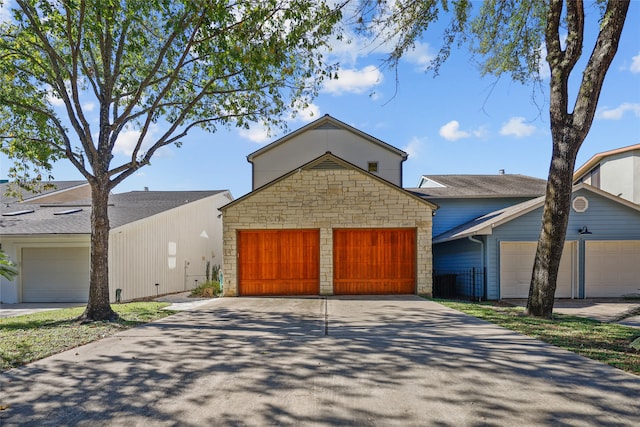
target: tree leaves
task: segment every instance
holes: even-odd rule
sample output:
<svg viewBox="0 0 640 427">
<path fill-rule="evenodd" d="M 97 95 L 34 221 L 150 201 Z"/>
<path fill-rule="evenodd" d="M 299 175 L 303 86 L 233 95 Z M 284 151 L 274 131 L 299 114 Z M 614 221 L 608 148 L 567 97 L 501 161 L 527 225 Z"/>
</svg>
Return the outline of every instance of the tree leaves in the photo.
<svg viewBox="0 0 640 427">
<path fill-rule="evenodd" d="M 2 143 L 3 151 L 12 158 L 21 153 L 20 161 L 41 159 L 62 152 L 87 177 L 107 172 L 112 187 L 149 161 L 154 152 L 164 145 L 178 143 L 193 125 L 214 131 L 220 126 L 243 126 L 252 121 L 263 122 L 270 126 L 284 126 L 282 116 L 295 99 L 309 97 L 317 93 L 320 83 L 334 69 L 316 52 L 325 45 L 341 13 L 323 2 L 305 0 L 227 1 L 110 0 L 53 2 L 33 0 L 17 0 L 15 19 L 1 24 L 0 69 L 3 73 L 0 104 L 4 117 L 25 117 L 17 123 L 0 125 L 0 137 L 12 146 Z M 132 126 L 140 129 L 140 138 L 130 160 L 120 165 L 111 165 L 111 154 L 121 132 Z M 163 122 L 163 128 L 152 145 L 142 153 L 142 140 L 148 136 L 151 124 Z M 89 98 L 98 108 L 99 125 L 91 122 L 84 106 Z M 41 145 L 31 145 L 38 134 Z M 18 133 L 8 131 L 16 126 L 22 130 Z M 51 166 L 41 162 L 39 167 Z"/>
</svg>

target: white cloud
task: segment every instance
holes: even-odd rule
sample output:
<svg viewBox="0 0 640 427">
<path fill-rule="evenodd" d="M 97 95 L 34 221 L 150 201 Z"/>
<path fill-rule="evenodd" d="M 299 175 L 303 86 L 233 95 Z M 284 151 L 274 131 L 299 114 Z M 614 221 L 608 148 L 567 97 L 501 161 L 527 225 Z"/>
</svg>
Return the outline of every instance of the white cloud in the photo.
<svg viewBox="0 0 640 427">
<path fill-rule="evenodd" d="M 92 102 L 88 102 L 84 104 L 83 105 L 82 107 L 85 112 L 90 112 L 94 111 L 95 107 L 95 104 Z"/>
<path fill-rule="evenodd" d="M 427 139 L 413 136 L 409 142 L 402 150 L 406 152 L 409 156 L 409 158 L 415 158 L 419 157 L 419 154 L 421 150 L 423 142 Z"/>
<path fill-rule="evenodd" d="M 289 119 L 290 122 L 297 121 L 307 123 L 317 119 L 320 117 L 320 109 L 317 105 L 313 103 L 308 103 L 310 104 L 303 108 L 302 109 L 300 105 L 296 107 L 296 113 L 294 118 L 293 114 L 290 114 Z"/>
<path fill-rule="evenodd" d="M 244 138 L 256 143 L 261 144 L 267 142 L 271 139 L 271 135 L 268 127 L 263 125 L 256 124 L 248 129 L 243 129 L 239 130 L 239 135 Z"/>
<path fill-rule="evenodd" d="M 60 98 L 56 96 L 52 90 L 49 90 L 47 94 L 47 100 L 52 106 L 56 107 L 60 107 L 64 105 L 64 101 Z"/>
<path fill-rule="evenodd" d="M 624 103 L 619 106 L 615 108 L 609 109 L 605 109 L 597 113 L 597 117 L 601 119 L 610 120 L 620 120 L 628 110 L 634 114 L 638 117 L 640 117 L 640 103 Z"/>
<path fill-rule="evenodd" d="M 408 62 L 417 65 L 417 69 L 421 71 L 426 71 L 431 62 L 435 57 L 428 43 L 416 42 L 414 48 L 407 51 L 403 58 Z"/>
<path fill-rule="evenodd" d="M 460 130 L 460 123 L 456 120 L 452 120 L 446 124 L 441 127 L 439 131 L 440 136 L 450 141 L 454 141 L 463 138 L 467 138 L 472 135 L 468 132 Z"/>
<path fill-rule="evenodd" d="M 511 136 L 515 136 L 516 138 L 520 138 L 532 135 L 536 130 L 535 126 L 524 123 L 525 119 L 524 117 L 512 117 L 508 122 L 504 124 L 500 130 L 500 135 Z"/>
<path fill-rule="evenodd" d="M 637 55 L 632 57 L 632 62 L 630 67 L 630 71 L 633 73 L 640 73 L 640 53 Z"/>
<path fill-rule="evenodd" d="M 542 80 L 549 79 L 551 74 L 548 62 L 546 61 L 547 51 L 545 43 L 540 44 L 540 61 L 538 65 L 538 72 L 539 76 Z"/>
<path fill-rule="evenodd" d="M 115 154 L 122 154 L 126 156 L 131 156 L 137 144 L 141 134 L 139 130 L 130 129 L 126 129 L 119 133 L 113 152 Z M 152 124 L 144 139 L 138 154 L 141 155 L 152 145 L 153 137 L 157 131 L 157 127 Z"/>
<path fill-rule="evenodd" d="M 334 79 L 326 81 L 324 87 L 325 91 L 334 95 L 340 95 L 344 93 L 348 93 L 361 94 L 369 90 L 382 83 L 383 75 L 379 69 L 372 64 L 361 69 L 344 69 L 338 71 L 338 79 Z"/>
<path fill-rule="evenodd" d="M 14 7 L 13 0 L 6 0 L 0 2 L 0 23 L 7 21 L 11 19 L 10 9 Z"/>
</svg>

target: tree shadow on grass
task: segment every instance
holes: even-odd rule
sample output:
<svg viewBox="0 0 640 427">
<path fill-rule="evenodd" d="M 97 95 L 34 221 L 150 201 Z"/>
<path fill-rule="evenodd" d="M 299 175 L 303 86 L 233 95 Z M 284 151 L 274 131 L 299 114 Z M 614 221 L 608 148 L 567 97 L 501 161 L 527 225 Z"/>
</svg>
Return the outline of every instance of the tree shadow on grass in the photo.
<svg viewBox="0 0 640 427">
<path fill-rule="evenodd" d="M 426 425 L 447 426 L 470 425 L 639 425 L 638 403 L 640 388 L 639 378 L 492 325 L 425 300 L 410 298 L 350 298 L 289 300 L 281 299 L 223 299 L 203 310 L 181 313 L 1 375 L 2 401 L 10 408 L 0 412 L 1 425 L 174 425 Z"/>
</svg>

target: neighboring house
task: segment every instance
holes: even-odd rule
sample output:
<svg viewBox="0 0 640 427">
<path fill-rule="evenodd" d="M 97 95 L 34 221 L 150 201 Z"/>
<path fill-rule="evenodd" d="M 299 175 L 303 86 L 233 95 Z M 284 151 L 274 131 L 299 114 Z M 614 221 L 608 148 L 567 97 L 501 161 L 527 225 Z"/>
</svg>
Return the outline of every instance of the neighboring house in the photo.
<svg viewBox="0 0 640 427">
<path fill-rule="evenodd" d="M 596 154 L 583 165 L 574 172 L 574 184 L 585 183 L 640 205 L 640 144 L 637 144 Z"/>
<path fill-rule="evenodd" d="M 407 190 L 415 193 L 440 206 L 433 219 L 433 237 L 457 226 L 487 213 L 538 197 L 545 193 L 546 180 L 515 174 L 506 174 L 502 171 L 496 175 L 423 175 L 420 180 L 418 188 L 408 188 Z"/>
<path fill-rule="evenodd" d="M 225 296 L 248 295 L 312 295 L 417 293 L 430 295 L 432 290 L 431 239 L 432 213 L 438 206 L 401 188 L 402 163 L 407 157 L 406 153 L 328 116 L 324 117 L 247 156 L 253 167 L 253 191 L 222 208 L 224 229 L 224 292 Z"/>
<path fill-rule="evenodd" d="M 109 273 L 111 300 L 116 299 L 116 289 L 120 289 L 122 301 L 192 289 L 196 280 L 204 280 L 207 260 L 212 265 L 222 264 L 222 226 L 218 208 L 232 200 L 230 193 L 226 191 L 142 191 L 110 195 L 109 215 L 111 224 L 109 248 Z M 3 251 L 18 265 L 20 275 L 12 281 L 0 279 L 0 300 L 4 303 L 29 302 L 86 302 L 88 298 L 90 259 L 90 199 L 86 199 L 88 186 L 85 182 L 56 182 L 57 189 L 37 195 L 25 195 L 24 200 L 3 198 L 0 210 L 0 236 Z M 4 195 L 7 184 L 1 184 L 0 190 Z"/>
<path fill-rule="evenodd" d="M 556 298 L 578 298 L 619 297 L 627 295 L 640 295 L 640 206 L 584 183 L 574 186 L 565 246 L 561 262 L 556 291 Z M 536 247 L 540 231 L 544 196 L 488 213 L 434 237 L 434 270 L 454 272 L 477 267 L 486 270 L 486 289 L 474 289 L 475 296 L 484 294 L 487 299 L 527 298 Z"/>
</svg>

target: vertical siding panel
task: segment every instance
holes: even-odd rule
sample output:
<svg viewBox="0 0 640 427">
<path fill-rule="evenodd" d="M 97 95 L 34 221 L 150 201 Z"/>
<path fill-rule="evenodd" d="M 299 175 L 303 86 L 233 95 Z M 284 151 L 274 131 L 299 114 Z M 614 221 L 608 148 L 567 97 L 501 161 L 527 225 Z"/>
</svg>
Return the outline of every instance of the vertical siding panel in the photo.
<svg viewBox="0 0 640 427">
<path fill-rule="evenodd" d="M 111 230 L 110 241 L 110 286 L 111 300 L 115 301 L 115 291 L 117 287 L 123 289 L 123 299 L 128 300 L 156 295 L 155 283 L 160 283 L 158 294 L 180 292 L 184 290 L 184 261 L 190 261 L 188 287 L 192 288 L 197 278 L 199 282 L 204 281 L 206 260 L 210 261 L 212 266 L 222 262 L 222 224 L 217 211 L 218 207 L 228 203 L 230 199 L 223 192 Z M 176 269 L 170 269 L 168 263 L 168 242 L 176 242 Z M 201 237 L 203 231 L 207 234 L 209 238 Z"/>
</svg>

